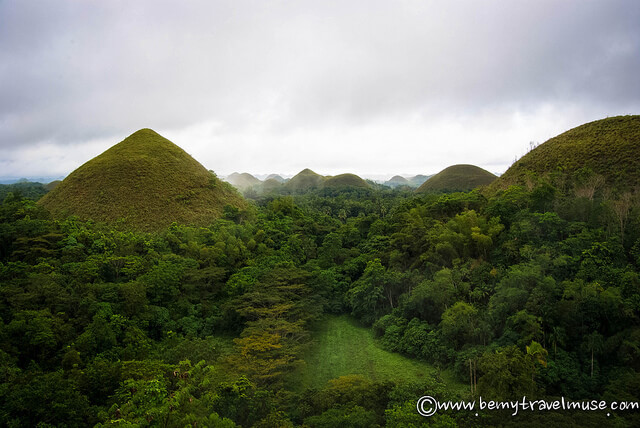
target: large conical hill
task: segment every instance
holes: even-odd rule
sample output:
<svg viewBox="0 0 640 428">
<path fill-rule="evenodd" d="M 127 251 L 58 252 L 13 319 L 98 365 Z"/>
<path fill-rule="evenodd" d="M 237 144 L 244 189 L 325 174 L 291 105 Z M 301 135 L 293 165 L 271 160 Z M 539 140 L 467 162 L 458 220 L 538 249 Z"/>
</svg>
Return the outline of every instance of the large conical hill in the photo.
<svg viewBox="0 0 640 428">
<path fill-rule="evenodd" d="M 428 193 L 469 191 L 477 187 L 487 185 L 494 181 L 497 177 L 493 174 L 477 166 L 464 164 L 449 166 L 426 181 L 415 191 L 419 193 Z"/>
<path fill-rule="evenodd" d="M 533 174 L 539 176 L 554 174 L 562 174 L 577 184 L 583 174 L 596 174 L 604 178 L 606 186 L 620 189 L 632 189 L 640 184 L 640 115 L 612 117 L 584 124 L 563 133 L 538 146 L 514 163 L 491 188 L 523 183 L 527 176 Z"/>
<path fill-rule="evenodd" d="M 233 188 L 220 180 L 179 147 L 150 129 L 141 129 L 78 168 L 39 201 L 56 219 L 74 215 L 84 220 L 88 219 L 111 223 L 122 221 L 126 225 L 135 229 L 152 231 L 168 226 L 173 222 L 198 225 L 207 225 L 222 214 L 225 204 L 243 208 L 247 203 Z"/>
</svg>

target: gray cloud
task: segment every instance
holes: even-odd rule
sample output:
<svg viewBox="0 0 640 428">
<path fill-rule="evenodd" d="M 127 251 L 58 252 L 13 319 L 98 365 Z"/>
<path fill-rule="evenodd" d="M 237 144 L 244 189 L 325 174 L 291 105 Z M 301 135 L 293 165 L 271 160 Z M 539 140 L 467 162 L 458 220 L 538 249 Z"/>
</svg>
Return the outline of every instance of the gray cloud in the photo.
<svg viewBox="0 0 640 428">
<path fill-rule="evenodd" d="M 421 158 L 429 159 L 434 146 L 416 147 L 421 138 L 446 137 L 445 124 L 470 126 L 486 139 L 479 143 L 491 144 L 491 132 L 504 125 L 502 145 L 490 146 L 493 152 L 504 152 L 504 167 L 529 140 L 607 115 L 638 112 L 640 102 L 640 4 L 636 1 L 399 1 L 273 1 L 178 1 L 0 2 L 0 154 L 14 171 L 28 148 L 40 145 L 72 146 L 110 138 L 121 138 L 142 127 L 167 130 L 188 140 L 175 142 L 183 146 L 192 144 L 188 130 L 204 123 L 216 123 L 209 134 L 198 137 L 209 144 L 192 142 L 205 160 L 226 159 L 224 144 L 234 144 L 239 151 L 250 147 L 255 155 L 237 168 L 292 168 L 315 161 L 329 169 L 338 167 L 337 161 L 315 149 L 301 150 L 307 140 L 324 146 L 324 152 L 335 153 L 346 144 L 383 156 L 396 127 L 399 148 L 420 150 Z M 273 150 L 297 148 L 298 160 L 270 158 L 270 164 L 261 163 L 265 143 Z M 538 125 L 537 132 L 513 119 L 519 114 Z M 443 154 L 431 167 L 457 160 Z M 400 158 L 387 169 L 403 170 Z M 235 169 L 232 157 L 221 168 Z M 552 119 L 565 111 L 564 120 Z M 507 137 L 517 139 L 507 147 Z M 466 134 L 451 132 L 464 140 Z"/>
</svg>

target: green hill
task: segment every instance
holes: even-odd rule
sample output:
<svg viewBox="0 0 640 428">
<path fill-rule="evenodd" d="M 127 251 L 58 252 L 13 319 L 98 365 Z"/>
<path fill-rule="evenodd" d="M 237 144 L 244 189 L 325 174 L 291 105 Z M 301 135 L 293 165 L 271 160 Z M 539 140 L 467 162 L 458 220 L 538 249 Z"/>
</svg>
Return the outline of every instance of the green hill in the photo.
<svg viewBox="0 0 640 428">
<path fill-rule="evenodd" d="M 43 186 L 48 190 L 46 191 L 50 191 L 56 188 L 62 181 L 60 180 L 55 180 Z"/>
<path fill-rule="evenodd" d="M 368 188 L 370 187 L 368 183 L 360 177 L 354 174 L 347 173 L 325 178 L 324 187 L 359 187 Z"/>
<path fill-rule="evenodd" d="M 133 228 L 143 230 L 155 230 L 168 226 L 173 222 L 205 225 L 221 215 L 225 205 L 244 207 L 246 203 L 233 188 L 220 180 L 178 146 L 149 129 L 141 129 L 78 168 L 39 201 L 56 218 L 74 215 L 80 218 L 112 223 L 124 219 L 125 224 Z"/>
<path fill-rule="evenodd" d="M 427 180 L 433 176 L 433 175 L 418 175 L 408 178 L 408 180 L 411 186 L 415 187 L 419 187 L 421 185 Z"/>
<path fill-rule="evenodd" d="M 258 179 L 252 175 L 248 173 L 243 173 L 239 174 L 234 172 L 226 178 L 227 183 L 228 182 L 241 191 L 248 189 L 255 186 L 259 186 L 262 182 Z"/>
<path fill-rule="evenodd" d="M 309 190 L 321 187 L 324 183 L 325 177 L 322 176 L 309 169 L 305 169 L 293 177 L 287 182 L 285 184 L 285 188 L 290 191 L 296 193 L 305 192 Z"/>
<path fill-rule="evenodd" d="M 270 180 L 268 179 L 273 179 L 279 182 L 280 183 L 284 183 L 286 180 L 281 176 L 277 174 L 271 174 L 266 177 L 265 181 Z"/>
<path fill-rule="evenodd" d="M 278 190 L 282 187 L 282 183 L 275 178 L 269 178 L 262 182 L 262 192 L 265 193 L 270 193 Z"/>
<path fill-rule="evenodd" d="M 404 177 L 398 175 L 397 174 L 383 184 L 385 185 L 393 188 L 401 186 L 410 186 L 410 182 Z"/>
<path fill-rule="evenodd" d="M 640 181 L 640 115 L 607 118 L 581 125 L 552 138 L 534 149 L 514 163 L 491 187 L 502 187 L 523 182 L 526 176 L 533 173 L 539 176 L 558 172 L 567 175 L 571 179 L 580 179 L 579 175 L 587 173 L 597 174 L 603 177 L 607 185 L 620 189 L 628 189 L 637 186 Z"/>
<path fill-rule="evenodd" d="M 424 182 L 415 192 L 421 193 L 434 192 L 432 193 L 443 192 L 469 191 L 479 186 L 487 185 L 494 181 L 497 177 L 493 174 L 477 166 L 461 164 L 448 167 Z"/>
</svg>

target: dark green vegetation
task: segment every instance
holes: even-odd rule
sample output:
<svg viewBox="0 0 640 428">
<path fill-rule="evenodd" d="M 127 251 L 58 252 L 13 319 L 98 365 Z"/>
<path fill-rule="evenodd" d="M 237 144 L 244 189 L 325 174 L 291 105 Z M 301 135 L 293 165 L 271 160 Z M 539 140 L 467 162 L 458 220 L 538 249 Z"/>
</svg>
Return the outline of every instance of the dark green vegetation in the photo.
<svg viewBox="0 0 640 428">
<path fill-rule="evenodd" d="M 579 126 L 551 139 L 535 148 L 512 165 L 495 184 L 502 187 L 514 184 L 525 184 L 533 178 L 542 175 L 551 175 L 560 176 L 580 187 L 607 186 L 623 190 L 633 189 L 640 180 L 640 115 L 613 117 L 596 121 Z"/>
<path fill-rule="evenodd" d="M 418 193 L 435 193 L 452 192 L 469 191 L 480 186 L 485 186 L 493 182 L 497 177 L 493 174 L 483 169 L 473 165 L 466 165 L 462 164 L 448 167 L 424 182 L 416 191 Z"/>
<path fill-rule="evenodd" d="M 640 426 L 640 411 L 522 412 L 515 416 L 497 411 L 442 411 L 427 420 L 416 413 L 416 399 L 428 394 L 442 401 L 477 398 L 503 400 L 567 398 L 573 400 L 640 401 L 640 200 L 623 188 L 602 186 L 587 194 L 567 180 L 543 174 L 499 191 L 417 195 L 412 192 L 372 187 L 321 188 L 301 195 L 258 197 L 244 208 L 225 207 L 222 215 L 196 227 L 177 223 L 150 233 L 71 217 L 53 219 L 46 206 L 10 193 L 0 206 L 0 426 L 255 426 L 259 427 L 490 426 Z"/>
<path fill-rule="evenodd" d="M 0 184 L 0 200 L 3 200 L 11 193 L 15 195 L 19 195 L 29 199 L 37 200 L 47 193 L 49 189 L 46 187 L 49 186 L 38 182 L 21 181 L 11 184 Z"/>
<path fill-rule="evenodd" d="M 226 204 L 238 208 L 245 207 L 245 202 L 232 188 L 224 183 L 176 145 L 149 129 L 142 129 L 75 170 L 39 202 L 56 218 L 61 219 L 73 214 L 81 219 L 113 223 L 118 221 L 133 228 L 144 230 L 156 230 L 167 227 L 173 222 L 201 225 L 208 224 L 213 218 L 220 217 Z"/>
</svg>

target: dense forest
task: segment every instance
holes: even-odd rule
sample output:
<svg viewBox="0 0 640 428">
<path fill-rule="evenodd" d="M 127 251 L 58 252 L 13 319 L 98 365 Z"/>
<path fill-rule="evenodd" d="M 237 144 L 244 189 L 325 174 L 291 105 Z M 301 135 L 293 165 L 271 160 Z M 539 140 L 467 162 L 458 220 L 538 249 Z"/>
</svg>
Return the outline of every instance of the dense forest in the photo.
<svg viewBox="0 0 640 428">
<path fill-rule="evenodd" d="M 640 205 L 637 194 L 596 187 L 585 193 L 590 173 L 582 170 L 579 175 L 534 177 L 524 186 L 514 185 L 498 191 L 422 195 L 386 188 L 325 188 L 294 196 L 259 196 L 245 209 L 227 206 L 222 217 L 204 228 L 174 224 L 158 233 L 136 232 L 121 224 L 102 224 L 70 217 L 59 221 L 17 189 L 5 197 L 0 209 L 0 419 L 5 426 L 162 426 L 353 427 L 392 426 L 583 425 L 636 426 L 640 423 L 638 411 L 622 411 L 492 412 L 442 411 L 428 419 L 416 413 L 416 399 L 427 394 L 442 400 L 553 398 L 639 401 L 640 393 Z M 373 379 L 360 372 L 330 380 L 320 387 L 301 387 L 296 380 L 306 371 L 318 370 L 305 361 L 325 320 L 340 314 L 375 332 L 376 346 L 432 365 L 453 379 L 445 382 L 440 374 L 412 380 Z"/>
</svg>

